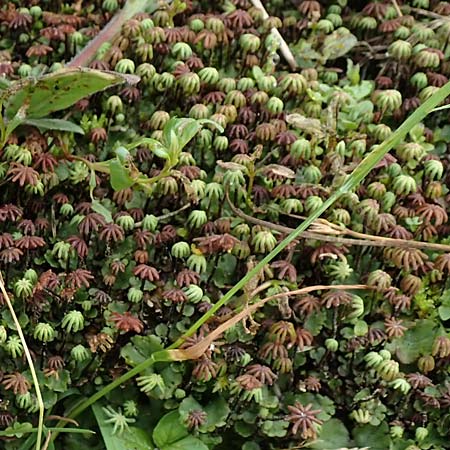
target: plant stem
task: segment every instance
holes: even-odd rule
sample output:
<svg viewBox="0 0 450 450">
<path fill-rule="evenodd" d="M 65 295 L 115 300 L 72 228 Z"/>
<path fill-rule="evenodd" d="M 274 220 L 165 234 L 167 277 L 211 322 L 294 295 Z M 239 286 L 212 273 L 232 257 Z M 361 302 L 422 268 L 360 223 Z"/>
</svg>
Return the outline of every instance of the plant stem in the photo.
<svg viewBox="0 0 450 450">
<path fill-rule="evenodd" d="M 90 62 L 94 59 L 97 52 L 104 42 L 112 42 L 117 36 L 121 32 L 121 28 L 124 23 L 135 15 L 140 12 L 144 12 L 148 10 L 152 12 L 157 9 L 158 3 L 156 0 L 127 0 L 123 8 L 115 14 L 113 18 L 108 23 L 93 40 L 88 43 L 79 54 L 74 57 L 70 62 L 66 64 L 66 67 L 83 67 L 88 66 Z"/>
<path fill-rule="evenodd" d="M 41 445 L 44 421 L 44 405 L 39 383 L 31 355 L 20 324 L 13 307 L 10 299 L 6 290 L 2 274 L 0 273 L 0 289 L 4 299 L 9 309 L 18 333 L 20 339 L 23 346 L 26 358 L 32 377 L 39 409 L 39 415 L 36 442 L 36 450 L 41 450 Z"/>
<path fill-rule="evenodd" d="M 398 4 L 396 0 L 391 0 L 391 2 L 393 5 L 396 11 L 398 16 L 400 17 L 404 16 L 403 15 Z"/>
<path fill-rule="evenodd" d="M 450 252 L 450 245 L 425 242 L 385 237 L 356 232 L 329 222 L 324 219 L 319 219 L 312 224 L 311 231 L 302 232 L 299 236 L 303 238 L 336 243 L 344 245 L 372 246 L 377 247 L 389 247 L 410 248 L 425 249 L 439 251 Z M 234 214 L 249 222 L 286 234 L 293 232 L 295 229 L 286 226 L 266 221 L 246 214 L 232 203 L 227 192 L 226 198 Z M 305 220 L 304 217 L 293 214 L 285 214 L 291 217 L 298 219 Z M 344 238 L 339 236 L 347 234 L 357 239 Z"/>
<path fill-rule="evenodd" d="M 161 221 L 171 217 L 176 216 L 176 215 L 192 206 L 191 203 L 187 203 L 178 209 L 174 211 L 169 212 L 160 216 L 156 216 L 157 221 Z M 134 228 L 138 228 L 142 226 L 142 221 L 140 221 L 135 223 Z"/>
<path fill-rule="evenodd" d="M 297 64 L 293 55 L 288 45 L 280 33 L 276 28 L 272 28 L 271 33 L 276 37 L 279 42 L 280 46 L 280 50 L 282 54 L 292 70 L 295 71 L 297 70 Z M 269 18 L 269 15 L 261 1 L 262 0 L 251 0 L 252 5 L 261 11 L 263 15 L 263 19 L 266 20 Z"/>
</svg>

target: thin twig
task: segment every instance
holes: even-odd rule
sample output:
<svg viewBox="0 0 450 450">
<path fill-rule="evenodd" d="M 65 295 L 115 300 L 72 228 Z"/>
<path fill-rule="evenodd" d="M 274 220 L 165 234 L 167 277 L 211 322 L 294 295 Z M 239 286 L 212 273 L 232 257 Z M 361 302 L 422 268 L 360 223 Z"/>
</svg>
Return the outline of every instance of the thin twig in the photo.
<svg viewBox="0 0 450 450">
<path fill-rule="evenodd" d="M 41 445 L 44 420 L 44 404 L 37 376 L 31 355 L 20 324 L 15 312 L 8 294 L 6 290 L 4 280 L 0 271 L 0 290 L 9 309 L 21 341 L 34 384 L 39 410 L 39 415 L 36 442 L 36 450 L 41 450 Z"/>
<path fill-rule="evenodd" d="M 67 422 L 79 427 L 79 423 L 73 419 L 62 416 L 56 415 L 49 415 L 46 417 L 46 421 L 51 420 L 57 420 Z"/>
<path fill-rule="evenodd" d="M 367 285 L 359 284 L 357 285 L 323 285 L 311 286 L 299 289 L 275 294 L 256 302 L 254 305 L 256 305 L 261 301 L 265 302 L 279 298 L 282 298 L 288 296 L 293 296 L 305 294 L 313 291 L 320 290 L 329 290 L 333 289 L 338 290 L 369 290 L 374 289 Z"/>
<path fill-rule="evenodd" d="M 402 17 L 403 15 L 398 4 L 396 0 L 391 0 L 391 2 L 393 5 L 399 17 Z"/>
<path fill-rule="evenodd" d="M 114 40 L 121 31 L 122 25 L 136 14 L 148 10 L 153 10 L 157 8 L 158 2 L 155 0 L 127 0 L 127 1 L 122 9 L 118 11 L 108 23 L 73 59 L 66 64 L 66 67 L 83 67 L 88 66 L 91 61 L 95 58 L 97 52 L 104 43 L 113 42 Z"/>
<path fill-rule="evenodd" d="M 269 301 L 279 298 L 303 294 L 318 290 L 362 290 L 371 289 L 366 285 L 315 285 L 291 291 L 276 294 L 257 301 L 250 305 L 245 307 L 244 309 L 209 333 L 206 337 L 196 344 L 186 349 L 173 349 L 162 352 L 165 356 L 170 355 L 172 361 L 194 360 L 200 358 L 211 345 L 220 335 L 255 311 Z"/>
<path fill-rule="evenodd" d="M 187 203 L 178 209 L 162 215 L 161 216 L 157 216 L 156 219 L 159 221 L 161 221 L 176 215 L 181 212 L 187 209 L 191 206 L 191 203 Z M 140 221 L 135 223 L 134 228 L 138 228 L 142 226 L 142 221 Z"/>
<path fill-rule="evenodd" d="M 331 233 L 337 235 L 342 235 L 346 234 L 362 240 L 370 241 L 369 245 L 391 247 L 410 248 L 414 248 L 428 250 L 432 250 L 450 252 L 450 245 L 424 242 L 418 241 L 385 237 L 356 232 L 345 227 L 334 224 L 324 219 L 319 219 L 311 226 L 311 230 L 321 233 Z M 302 220 L 304 220 L 303 216 L 289 215 L 293 217 L 297 217 Z M 380 244 L 372 244 L 372 242 L 377 242 Z"/>
<path fill-rule="evenodd" d="M 436 19 L 447 21 L 449 21 L 450 19 L 448 16 L 444 16 L 440 14 L 430 11 L 419 8 L 410 7 L 405 5 L 404 10 L 410 12 L 411 12 L 431 18 Z"/>
<path fill-rule="evenodd" d="M 43 448 L 42 446 L 42 450 L 47 450 L 49 446 L 52 434 L 51 431 L 49 431 L 45 442 L 44 443 Z"/>
<path fill-rule="evenodd" d="M 294 55 L 292 53 L 288 45 L 280 33 L 277 29 L 273 27 L 270 32 L 276 37 L 280 44 L 280 50 L 290 67 L 293 71 L 297 70 L 297 66 Z M 255 8 L 259 9 L 262 13 L 264 19 L 268 19 L 269 15 L 266 10 L 264 6 L 260 0 L 251 0 L 251 2 Z"/>
<path fill-rule="evenodd" d="M 249 298 L 252 298 L 256 296 L 256 295 L 264 290 L 265 290 L 273 285 L 272 281 L 267 281 L 262 284 L 249 293 Z"/>
<path fill-rule="evenodd" d="M 176 215 L 184 210 L 189 208 L 191 205 L 192 204 L 188 203 L 178 209 L 178 210 L 167 213 L 156 217 L 159 221 L 164 220 L 171 217 Z"/>
<path fill-rule="evenodd" d="M 303 238 L 336 243 L 344 245 L 350 245 L 382 247 L 414 248 L 450 252 L 450 245 L 430 243 L 411 240 L 389 238 L 359 233 L 355 232 L 344 227 L 342 228 L 323 219 L 318 219 L 311 227 L 311 231 L 304 231 L 299 236 Z M 246 214 L 232 203 L 227 192 L 226 192 L 226 198 L 234 214 L 249 222 L 286 234 L 290 234 L 294 229 L 285 226 L 262 220 Z M 356 237 L 357 239 L 340 237 L 345 234 Z M 291 214 L 285 214 L 289 216 L 300 219 L 304 217 Z"/>
</svg>

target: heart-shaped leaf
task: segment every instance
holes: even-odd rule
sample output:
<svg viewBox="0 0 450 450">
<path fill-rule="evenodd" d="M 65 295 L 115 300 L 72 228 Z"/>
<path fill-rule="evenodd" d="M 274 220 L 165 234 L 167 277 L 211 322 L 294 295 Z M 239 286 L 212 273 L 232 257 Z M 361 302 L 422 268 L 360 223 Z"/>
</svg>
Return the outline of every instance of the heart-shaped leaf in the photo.
<svg viewBox="0 0 450 450">
<path fill-rule="evenodd" d="M 176 410 L 168 413 L 161 418 L 158 423 L 154 429 L 153 434 L 153 440 L 157 446 L 163 448 L 180 440 L 188 436 L 188 431 L 186 427 L 181 423 L 181 419 L 178 411 Z"/>
</svg>

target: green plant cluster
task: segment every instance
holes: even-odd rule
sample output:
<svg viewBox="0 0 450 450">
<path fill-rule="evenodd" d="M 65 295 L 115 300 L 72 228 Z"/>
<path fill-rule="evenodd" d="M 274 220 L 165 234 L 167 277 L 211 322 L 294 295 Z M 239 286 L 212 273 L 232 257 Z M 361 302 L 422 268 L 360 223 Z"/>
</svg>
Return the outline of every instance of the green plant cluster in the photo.
<svg viewBox="0 0 450 450">
<path fill-rule="evenodd" d="M 245 450 L 297 448 L 334 449 L 353 446 L 396 450 L 445 449 L 450 421 L 450 328 L 449 149 L 448 111 L 438 111 L 410 129 L 403 141 L 381 160 L 359 187 L 343 195 L 302 238 L 294 241 L 179 347 L 186 355 L 222 325 L 225 329 L 200 355 L 157 362 L 95 403 L 71 424 L 76 405 L 178 340 L 303 219 L 317 211 L 346 181 L 361 160 L 390 137 L 403 120 L 448 81 L 450 12 L 447 2 L 429 0 L 355 2 L 347 1 L 264 1 L 269 18 L 249 0 L 164 2 L 125 21 L 110 40 L 101 44 L 88 70 L 59 72 L 108 21 L 125 2 L 6 1 L 0 8 L 0 60 L 2 115 L 0 162 L 0 266 L 8 293 L 31 352 L 45 406 L 47 432 L 60 433 L 60 418 L 67 418 L 70 431 L 48 441 L 49 448 L 59 448 L 196 450 L 238 448 Z M 0 446 L 8 450 L 33 448 L 39 406 L 19 332 L 2 293 L 0 315 Z M 236 324 L 226 325 L 237 313 L 270 296 L 275 296 Z M 278 29 L 295 56 L 290 68 L 272 28 Z M 65 104 L 59 97 L 61 90 L 74 93 Z M 310 293 L 294 294 L 307 286 L 320 286 Z"/>
</svg>

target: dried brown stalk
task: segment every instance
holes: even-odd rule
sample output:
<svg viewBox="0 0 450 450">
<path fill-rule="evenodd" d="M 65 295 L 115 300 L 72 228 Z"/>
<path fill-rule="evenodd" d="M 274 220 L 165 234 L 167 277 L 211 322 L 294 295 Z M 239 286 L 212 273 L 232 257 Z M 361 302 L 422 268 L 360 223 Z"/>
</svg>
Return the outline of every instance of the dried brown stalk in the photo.
<svg viewBox="0 0 450 450">
<path fill-rule="evenodd" d="M 280 44 L 280 50 L 290 67 L 294 72 L 297 68 L 297 65 L 294 56 L 291 51 L 288 45 L 280 33 L 276 28 L 272 28 L 271 33 L 276 37 Z M 263 18 L 268 20 L 269 16 L 264 6 L 260 0 L 251 0 L 251 2 L 255 8 L 259 9 L 263 14 Z"/>
<path fill-rule="evenodd" d="M 302 232 L 299 236 L 304 238 L 336 243 L 346 245 L 351 245 L 381 247 L 389 247 L 412 248 L 450 252 L 450 245 L 430 243 L 411 240 L 398 239 L 376 236 L 362 233 L 358 233 L 343 227 L 331 223 L 324 219 L 318 219 L 312 225 L 309 231 Z M 292 228 L 259 219 L 246 214 L 232 203 L 227 192 L 226 197 L 228 202 L 233 213 L 247 221 L 285 234 L 289 234 L 295 230 Z M 286 214 L 288 216 L 304 220 L 304 217 L 292 214 Z M 340 237 L 344 235 L 352 236 L 356 239 Z"/>
<path fill-rule="evenodd" d="M 318 290 L 327 290 L 331 289 L 338 290 L 360 290 L 371 289 L 366 285 L 316 285 L 288 292 L 284 292 L 273 295 L 260 300 L 251 305 L 247 306 L 233 317 L 219 326 L 210 333 L 200 342 L 186 349 L 177 349 L 167 350 L 167 355 L 170 355 L 170 360 L 174 361 L 193 360 L 200 358 L 209 348 L 213 342 L 223 333 L 234 325 L 244 319 L 266 303 L 272 300 L 283 297 L 304 294 Z"/>
<path fill-rule="evenodd" d="M 95 57 L 101 45 L 107 42 L 113 42 L 120 33 L 123 24 L 139 12 L 144 12 L 149 9 L 156 9 L 158 2 L 155 0 L 127 0 L 123 8 L 117 12 L 104 28 L 99 32 L 97 36 L 93 39 L 70 61 L 66 65 L 66 67 L 86 67 Z"/>
</svg>

